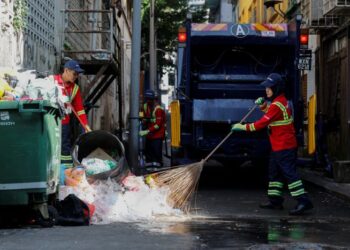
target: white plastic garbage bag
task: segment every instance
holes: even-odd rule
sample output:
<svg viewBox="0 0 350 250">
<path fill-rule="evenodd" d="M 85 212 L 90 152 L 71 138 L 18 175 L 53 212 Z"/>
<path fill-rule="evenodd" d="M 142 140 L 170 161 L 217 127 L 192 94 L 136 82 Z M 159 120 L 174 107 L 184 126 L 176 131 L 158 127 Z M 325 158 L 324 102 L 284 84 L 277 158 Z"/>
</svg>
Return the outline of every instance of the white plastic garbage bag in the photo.
<svg viewBox="0 0 350 250">
<path fill-rule="evenodd" d="M 52 101 L 50 102 L 55 103 L 57 102 L 58 92 L 58 88 L 56 84 L 55 83 L 53 76 L 49 76 L 49 77 L 31 80 L 27 86 L 26 88 L 26 92 L 28 96 L 32 99 L 36 99 L 43 98 L 41 99 Z"/>
<path fill-rule="evenodd" d="M 103 160 L 96 158 L 84 158 L 82 161 L 82 166 L 84 166 L 86 170 L 86 175 L 88 176 L 101 173 L 103 172 L 110 171 L 110 170 L 115 168 L 116 167 L 116 163 L 108 160 Z"/>
</svg>

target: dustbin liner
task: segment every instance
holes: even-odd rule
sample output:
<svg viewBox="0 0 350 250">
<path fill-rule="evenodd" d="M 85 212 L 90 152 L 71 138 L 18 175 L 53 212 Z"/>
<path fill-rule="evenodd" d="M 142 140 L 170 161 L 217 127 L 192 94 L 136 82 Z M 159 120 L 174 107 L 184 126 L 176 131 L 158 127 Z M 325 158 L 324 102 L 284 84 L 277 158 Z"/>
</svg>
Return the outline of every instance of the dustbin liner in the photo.
<svg viewBox="0 0 350 250">
<path fill-rule="evenodd" d="M 73 145 L 71 153 L 73 160 L 75 166 L 81 165 L 82 160 L 86 157 L 96 149 L 99 148 L 103 149 L 106 153 L 110 155 L 114 155 L 114 159 L 118 162 L 117 166 L 113 169 L 105 172 L 89 176 L 92 179 L 102 179 L 113 178 L 117 179 L 117 181 L 122 179 L 130 173 L 129 168 L 125 156 L 125 150 L 124 146 L 117 136 L 114 135 L 109 132 L 101 130 L 96 130 L 80 135 Z"/>
</svg>

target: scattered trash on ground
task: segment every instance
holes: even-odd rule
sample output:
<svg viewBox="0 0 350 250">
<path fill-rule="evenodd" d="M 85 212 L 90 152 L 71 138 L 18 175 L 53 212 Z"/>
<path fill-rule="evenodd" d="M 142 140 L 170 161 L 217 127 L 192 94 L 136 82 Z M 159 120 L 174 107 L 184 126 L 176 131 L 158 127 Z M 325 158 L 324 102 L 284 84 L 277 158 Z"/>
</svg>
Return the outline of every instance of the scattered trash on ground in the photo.
<svg viewBox="0 0 350 250">
<path fill-rule="evenodd" d="M 101 174 L 105 171 L 109 171 L 117 166 L 119 162 L 117 161 L 120 156 L 116 155 L 111 156 L 110 153 L 98 147 L 86 156 L 81 162 L 81 166 L 63 170 L 64 176 L 63 181 L 65 185 L 60 186 L 59 200 L 65 199 L 68 195 L 73 194 L 83 201 L 93 207 L 94 211 L 90 220 L 91 224 L 106 224 L 121 221 L 125 222 L 136 221 L 151 220 L 158 216 L 178 216 L 183 214 L 182 210 L 173 208 L 168 201 L 169 189 L 165 186 L 160 187 L 155 184 L 151 176 L 146 177 L 133 175 L 128 169 L 123 169 L 117 178 L 95 179 L 93 174 Z"/>
<path fill-rule="evenodd" d="M 129 170 L 125 158 L 125 151 L 121 142 L 113 135 L 105 131 L 93 131 L 81 136 L 77 141 L 72 154 L 75 166 L 69 169 L 61 165 L 60 178 L 60 186 L 59 198 L 62 202 L 72 193 L 89 206 L 89 221 L 93 224 L 105 224 L 120 221 L 130 221 L 151 220 L 158 216 L 174 216 L 183 215 L 183 211 L 175 206 L 179 199 L 172 203 L 169 197 L 174 197 L 167 183 L 160 183 L 163 175 L 151 176 L 134 176 Z M 61 117 L 65 109 L 64 103 L 67 101 L 55 82 L 53 76 L 43 75 L 39 77 L 36 70 L 18 71 L 0 68 L 0 101 L 41 100 L 46 100 L 56 105 L 57 117 Z"/>
<path fill-rule="evenodd" d="M 130 175 L 123 179 L 122 183 L 117 183 L 114 179 L 103 180 L 99 180 L 89 184 L 85 176 L 84 174 L 78 183 L 74 182 L 74 186 L 68 185 L 60 187 L 60 200 L 62 200 L 70 194 L 74 194 L 82 200 L 94 206 L 95 210 L 91 220 L 91 224 L 106 224 L 121 221 L 125 222 L 145 220 L 150 220 L 157 216 L 176 216 L 184 214 L 181 210 L 172 208 L 167 201 L 169 189 L 165 187 L 159 188 L 149 186 L 144 182 L 144 178 Z M 80 177 L 81 169 L 76 169 L 71 172 L 78 171 L 76 175 Z"/>
</svg>

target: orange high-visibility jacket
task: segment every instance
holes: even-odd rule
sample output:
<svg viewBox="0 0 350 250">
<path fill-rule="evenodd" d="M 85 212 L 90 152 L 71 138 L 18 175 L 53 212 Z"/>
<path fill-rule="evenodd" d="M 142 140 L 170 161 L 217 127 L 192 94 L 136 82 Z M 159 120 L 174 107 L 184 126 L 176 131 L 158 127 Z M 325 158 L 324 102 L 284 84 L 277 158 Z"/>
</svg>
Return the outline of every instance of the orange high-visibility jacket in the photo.
<svg viewBox="0 0 350 250">
<path fill-rule="evenodd" d="M 264 116 L 259 120 L 253 123 L 246 125 L 246 130 L 251 131 L 260 130 L 267 127 L 270 129 L 269 137 L 272 147 L 272 151 L 277 151 L 295 148 L 297 147 L 297 143 L 295 133 L 291 108 L 288 105 L 287 98 L 283 94 L 276 97 L 272 102 L 269 107 L 262 107 L 262 111 L 266 112 Z"/>
<path fill-rule="evenodd" d="M 147 124 L 147 129 L 151 132 L 147 135 L 147 139 L 164 139 L 165 135 L 165 122 L 166 124 L 165 112 L 163 108 L 158 104 L 155 104 L 155 106 L 152 111 L 151 108 L 146 102 L 143 107 L 144 117 L 146 126 Z"/>
</svg>

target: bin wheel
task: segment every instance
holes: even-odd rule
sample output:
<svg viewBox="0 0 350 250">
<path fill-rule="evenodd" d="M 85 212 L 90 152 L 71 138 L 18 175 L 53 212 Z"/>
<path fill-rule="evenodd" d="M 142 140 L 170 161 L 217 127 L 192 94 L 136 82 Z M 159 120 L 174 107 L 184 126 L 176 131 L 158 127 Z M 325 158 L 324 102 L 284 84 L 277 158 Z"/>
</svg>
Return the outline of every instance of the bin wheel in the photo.
<svg viewBox="0 0 350 250">
<path fill-rule="evenodd" d="M 55 207 L 48 205 L 48 211 L 49 217 L 48 219 L 44 219 L 40 213 L 39 214 L 37 222 L 40 226 L 45 227 L 53 227 L 56 223 L 58 217 L 58 213 Z"/>
</svg>

